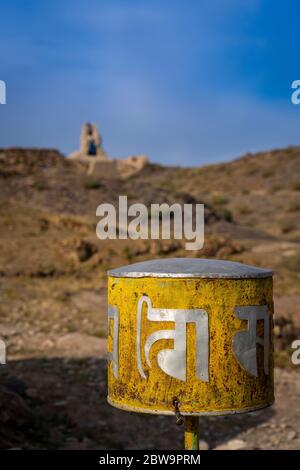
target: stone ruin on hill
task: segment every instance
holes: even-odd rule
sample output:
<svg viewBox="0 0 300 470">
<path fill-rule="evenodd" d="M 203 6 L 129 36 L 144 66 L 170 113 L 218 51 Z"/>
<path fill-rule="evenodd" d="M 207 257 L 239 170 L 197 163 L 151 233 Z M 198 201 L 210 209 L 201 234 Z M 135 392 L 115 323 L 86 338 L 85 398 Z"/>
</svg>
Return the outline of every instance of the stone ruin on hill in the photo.
<svg viewBox="0 0 300 470">
<path fill-rule="evenodd" d="M 133 156 L 123 159 L 110 159 L 102 147 L 102 138 L 95 124 L 85 123 L 82 128 L 80 140 L 80 150 L 72 153 L 67 158 L 82 162 L 87 167 L 87 174 L 97 177 L 116 178 L 121 178 L 125 179 L 130 176 L 142 170 L 147 164 L 149 160 L 146 155 L 139 155 Z"/>
<path fill-rule="evenodd" d="M 95 156 L 103 160 L 107 160 L 107 156 L 104 151 L 102 147 L 102 139 L 95 124 L 85 123 L 82 129 L 80 141 L 80 149 L 81 153 L 90 156 Z"/>
</svg>

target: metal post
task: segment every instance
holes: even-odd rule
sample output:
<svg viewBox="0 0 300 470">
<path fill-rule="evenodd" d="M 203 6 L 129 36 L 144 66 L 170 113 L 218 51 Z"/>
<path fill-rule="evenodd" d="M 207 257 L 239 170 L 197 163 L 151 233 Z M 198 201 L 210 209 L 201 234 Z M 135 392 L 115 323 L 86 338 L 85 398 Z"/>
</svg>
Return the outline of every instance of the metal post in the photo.
<svg viewBox="0 0 300 470">
<path fill-rule="evenodd" d="M 199 418 L 196 416 L 185 416 L 184 418 L 184 422 L 185 428 L 184 432 L 185 450 L 199 450 Z"/>
</svg>

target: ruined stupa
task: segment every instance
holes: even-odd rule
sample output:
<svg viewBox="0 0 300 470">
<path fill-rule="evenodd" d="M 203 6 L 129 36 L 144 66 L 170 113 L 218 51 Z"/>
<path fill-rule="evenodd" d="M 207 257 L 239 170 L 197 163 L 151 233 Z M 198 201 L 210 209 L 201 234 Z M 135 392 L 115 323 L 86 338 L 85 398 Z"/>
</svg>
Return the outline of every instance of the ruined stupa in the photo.
<svg viewBox="0 0 300 470">
<path fill-rule="evenodd" d="M 108 158 L 102 147 L 102 139 L 98 130 L 96 124 L 92 124 L 87 122 L 83 125 L 80 138 L 80 150 L 70 154 L 69 158 L 83 159 L 84 160 L 87 158 L 94 157 L 100 160 L 107 160 Z"/>
<path fill-rule="evenodd" d="M 147 164 L 149 160 L 146 155 L 136 155 L 130 156 L 124 159 L 114 158 L 109 158 L 102 146 L 102 138 L 98 130 L 96 125 L 87 122 L 83 125 L 80 138 L 80 149 L 70 154 L 68 158 L 79 161 L 86 165 L 88 174 L 99 176 L 103 178 L 126 178 L 142 170 Z"/>
</svg>

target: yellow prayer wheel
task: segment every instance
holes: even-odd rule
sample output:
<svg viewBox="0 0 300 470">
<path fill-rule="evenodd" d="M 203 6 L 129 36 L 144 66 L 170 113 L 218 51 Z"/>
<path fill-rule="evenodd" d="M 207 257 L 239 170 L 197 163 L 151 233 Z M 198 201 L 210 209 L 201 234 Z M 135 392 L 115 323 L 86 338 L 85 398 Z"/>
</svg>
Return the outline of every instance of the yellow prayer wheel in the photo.
<svg viewBox="0 0 300 470">
<path fill-rule="evenodd" d="M 222 415 L 252 411 L 271 405 L 274 400 L 273 373 L 273 347 L 272 328 L 273 324 L 272 271 L 234 262 L 202 259 L 175 258 L 148 261 L 130 265 L 109 271 L 108 288 L 108 402 L 115 407 L 129 411 L 169 415 Z"/>
</svg>

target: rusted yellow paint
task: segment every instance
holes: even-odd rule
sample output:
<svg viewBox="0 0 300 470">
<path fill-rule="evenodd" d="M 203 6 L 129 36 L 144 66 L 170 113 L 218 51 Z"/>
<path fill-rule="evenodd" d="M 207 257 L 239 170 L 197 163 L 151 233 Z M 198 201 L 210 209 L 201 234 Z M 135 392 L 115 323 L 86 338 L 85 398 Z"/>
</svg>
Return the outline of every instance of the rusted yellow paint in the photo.
<svg viewBox="0 0 300 470">
<path fill-rule="evenodd" d="M 232 348 L 232 339 L 236 332 L 247 329 L 247 322 L 239 320 L 234 313 L 234 308 L 238 306 L 266 305 L 273 315 L 272 286 L 272 278 L 248 279 L 239 279 L 155 278 L 151 277 L 139 278 L 125 278 L 109 277 L 108 303 L 119 309 L 119 377 L 115 378 L 110 363 L 108 373 L 108 399 L 111 404 L 120 408 L 139 412 L 174 414 L 173 397 L 179 397 L 181 414 L 222 414 L 245 411 L 265 407 L 273 402 L 273 342 L 271 333 L 270 360 L 269 376 L 265 374 L 263 364 L 263 348 L 258 345 L 258 378 L 250 374 L 238 363 Z M 185 382 L 174 378 L 164 373 L 157 364 L 156 358 L 159 350 L 173 347 L 173 340 L 161 340 L 156 342 L 151 349 L 151 368 L 147 367 L 144 355 L 142 355 L 144 368 L 147 373 L 147 380 L 141 377 L 138 370 L 136 352 L 137 324 L 137 303 L 142 295 L 147 295 L 151 299 L 153 308 L 191 309 L 202 308 L 208 312 L 209 320 L 209 382 L 204 382 L 197 378 L 195 372 L 196 357 L 195 338 L 195 328 L 193 324 L 187 324 L 187 378 Z M 149 321 L 143 311 L 142 320 L 142 333 L 141 337 L 142 349 L 148 336 L 155 331 L 174 327 L 174 323 Z M 108 350 L 112 352 L 112 339 L 113 331 L 111 326 L 108 341 Z M 259 336 L 263 336 L 263 324 L 259 320 L 257 332 Z"/>
<path fill-rule="evenodd" d="M 186 450 L 199 450 L 199 418 L 196 416 L 186 416 L 184 422 L 185 422 L 184 439 L 184 446 Z"/>
</svg>

